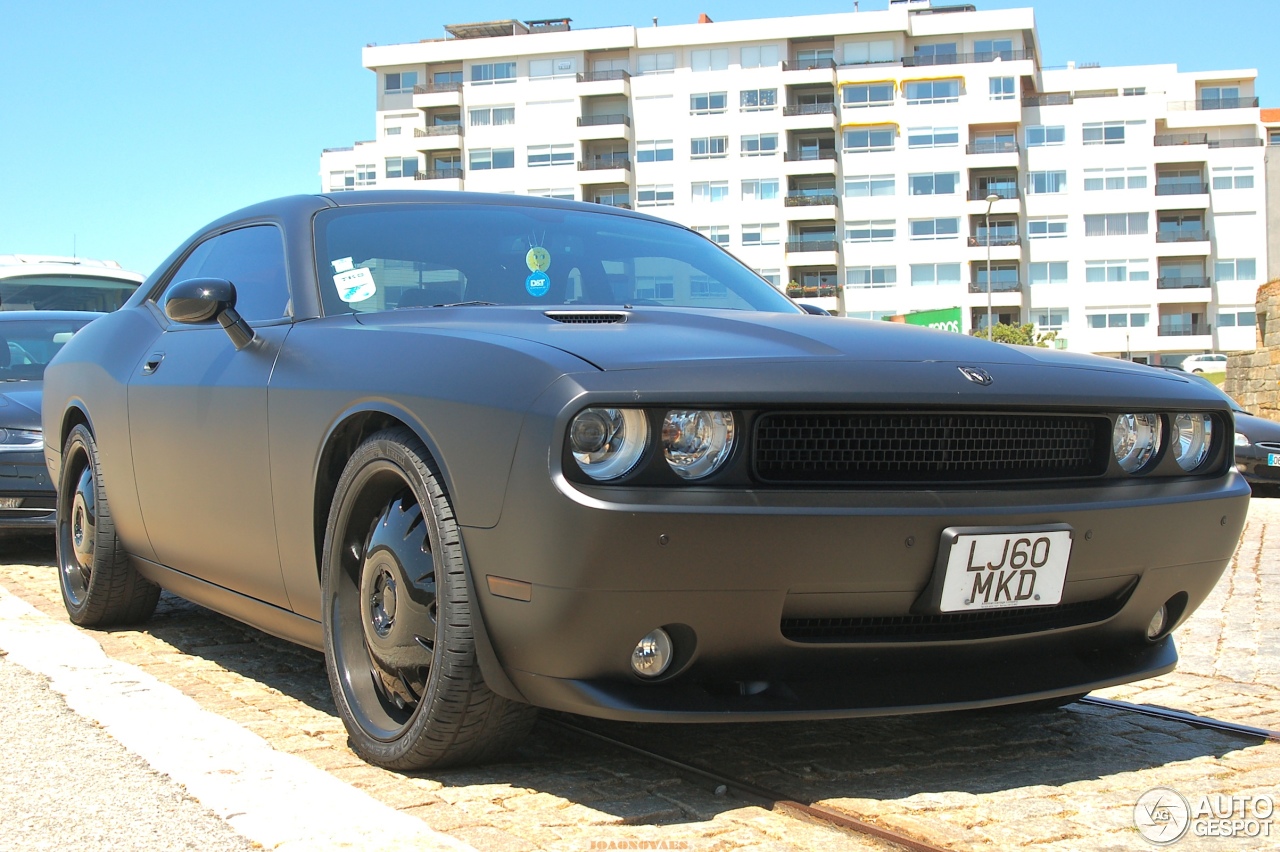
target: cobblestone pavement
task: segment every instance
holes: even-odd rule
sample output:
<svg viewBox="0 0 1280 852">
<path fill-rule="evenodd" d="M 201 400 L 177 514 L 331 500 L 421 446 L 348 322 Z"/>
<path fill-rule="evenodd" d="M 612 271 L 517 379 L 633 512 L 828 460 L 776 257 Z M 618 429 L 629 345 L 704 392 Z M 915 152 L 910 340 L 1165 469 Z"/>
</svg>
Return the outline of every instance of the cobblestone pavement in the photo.
<svg viewBox="0 0 1280 852">
<path fill-rule="evenodd" d="M 1203 796 L 1280 795 L 1280 747 L 1115 710 L 1077 704 L 1047 713 L 986 712 L 816 723 L 698 726 L 652 726 L 592 723 L 605 733 L 810 802 L 817 802 L 953 850 L 1153 849 L 1133 827 L 1134 806 L 1141 794 L 1157 786 L 1175 788 L 1196 808 Z M 512 763 L 405 777 L 366 765 L 351 753 L 333 708 L 320 656 L 248 628 L 167 594 L 146 629 L 90 633 L 111 657 L 134 664 L 265 739 L 278 750 L 298 755 L 374 797 L 482 850 L 582 850 L 620 848 L 682 848 L 696 850 L 886 849 L 884 844 L 725 797 L 659 766 L 542 723 Z M 1255 500 L 1233 565 L 1207 602 L 1177 634 L 1182 660 L 1176 673 L 1103 692 L 1099 695 L 1168 707 L 1258 726 L 1280 728 L 1280 500 Z M 1 552 L 0 584 L 53 618 L 64 619 L 48 546 Z M 1278 849 L 1280 828 L 1264 822 L 1276 836 L 1219 838 L 1187 835 L 1175 849 Z"/>
</svg>

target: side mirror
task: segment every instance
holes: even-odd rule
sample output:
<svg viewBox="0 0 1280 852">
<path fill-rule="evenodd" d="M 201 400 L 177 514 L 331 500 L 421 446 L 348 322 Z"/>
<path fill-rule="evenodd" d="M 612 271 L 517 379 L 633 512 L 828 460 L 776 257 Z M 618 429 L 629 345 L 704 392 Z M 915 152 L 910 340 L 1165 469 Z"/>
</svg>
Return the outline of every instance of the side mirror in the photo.
<svg viewBox="0 0 1280 852">
<path fill-rule="evenodd" d="M 195 278 L 178 282 L 170 287 L 165 304 L 166 315 L 173 321 L 188 324 L 197 324 L 216 319 L 231 339 L 237 350 L 243 349 L 254 340 L 254 332 L 235 310 L 236 292 L 234 285 L 229 280 L 214 278 Z"/>
<path fill-rule="evenodd" d="M 826 310 L 818 306 L 806 303 L 797 303 L 798 306 L 807 313 L 812 315 L 827 316 L 831 316 L 831 314 Z"/>
</svg>

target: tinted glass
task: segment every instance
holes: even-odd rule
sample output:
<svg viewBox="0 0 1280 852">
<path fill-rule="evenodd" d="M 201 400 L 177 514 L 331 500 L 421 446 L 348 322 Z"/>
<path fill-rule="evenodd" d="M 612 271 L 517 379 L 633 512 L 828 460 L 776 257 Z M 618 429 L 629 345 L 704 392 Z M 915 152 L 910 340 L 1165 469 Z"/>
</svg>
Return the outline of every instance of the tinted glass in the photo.
<svg viewBox="0 0 1280 852">
<path fill-rule="evenodd" d="M 231 281 L 236 289 L 236 311 L 247 321 L 275 320 L 286 316 L 289 299 L 282 237 L 277 227 L 265 225 L 244 228 L 218 235 L 202 243 L 189 255 L 169 281 L 169 285 L 192 278 L 221 278 Z M 165 299 L 163 295 L 158 302 L 163 309 Z"/>
<path fill-rule="evenodd" d="M 327 314 L 475 301 L 551 307 L 574 305 L 617 307 L 640 304 L 796 313 L 798 309 L 765 281 L 710 242 L 678 226 L 615 215 L 564 209 L 475 203 L 449 204 L 364 205 L 323 211 L 316 216 L 317 266 Z"/>
<path fill-rule="evenodd" d="M 52 274 L 4 278 L 0 280 L 0 310 L 70 310 L 108 312 L 120 308 L 137 287 L 138 283 L 109 278 Z"/>
<path fill-rule="evenodd" d="M 47 319 L 0 322 L 0 381 L 38 380 L 42 378 L 45 367 L 52 358 L 79 329 L 90 322 L 92 318 L 57 320 Z"/>
</svg>

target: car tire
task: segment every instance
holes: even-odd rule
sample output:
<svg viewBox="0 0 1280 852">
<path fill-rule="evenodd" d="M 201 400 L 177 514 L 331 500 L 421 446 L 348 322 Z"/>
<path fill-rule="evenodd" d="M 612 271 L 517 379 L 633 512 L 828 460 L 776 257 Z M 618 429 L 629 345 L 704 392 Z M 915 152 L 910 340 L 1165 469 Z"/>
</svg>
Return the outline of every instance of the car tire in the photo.
<svg viewBox="0 0 1280 852">
<path fill-rule="evenodd" d="M 83 627 L 103 627 L 141 623 L 148 619 L 156 608 L 161 589 L 138 573 L 130 563 L 127 553 L 117 537 L 103 482 L 99 454 L 94 437 L 85 425 L 76 425 L 71 431 L 64 445 L 58 490 L 56 544 L 60 590 L 70 621 Z"/>
<path fill-rule="evenodd" d="M 537 716 L 533 707 L 495 695 L 484 683 L 475 651 L 475 614 L 458 527 L 442 478 L 423 443 L 407 428 L 393 428 L 371 435 L 353 452 L 337 484 L 326 527 L 322 556 L 322 616 L 327 670 L 334 699 L 355 752 L 373 764 L 396 770 L 415 770 L 489 761 L 502 757 L 527 735 Z"/>
</svg>

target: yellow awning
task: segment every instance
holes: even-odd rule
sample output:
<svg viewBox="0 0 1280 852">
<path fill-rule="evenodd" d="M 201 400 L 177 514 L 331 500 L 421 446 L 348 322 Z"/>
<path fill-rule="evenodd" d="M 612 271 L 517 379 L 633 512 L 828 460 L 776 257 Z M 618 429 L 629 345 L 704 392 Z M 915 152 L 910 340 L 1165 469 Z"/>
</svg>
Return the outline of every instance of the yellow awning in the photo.
<svg viewBox="0 0 1280 852">
<path fill-rule="evenodd" d="M 897 88 L 897 81 L 893 79 L 883 79 L 879 80 L 859 81 L 861 80 L 842 81 L 838 83 L 839 86 L 862 85 L 868 85 L 889 84 Z"/>
<path fill-rule="evenodd" d="M 962 86 L 966 79 L 960 75 L 946 75 L 937 77 L 915 78 L 905 79 L 900 82 L 904 88 L 906 84 L 914 82 L 929 82 L 947 80 L 958 80 Z"/>
<path fill-rule="evenodd" d="M 896 131 L 901 127 L 897 122 L 885 121 L 879 121 L 877 122 L 851 123 L 845 123 L 840 126 L 842 130 L 854 128 L 877 127 L 893 127 Z"/>
</svg>

